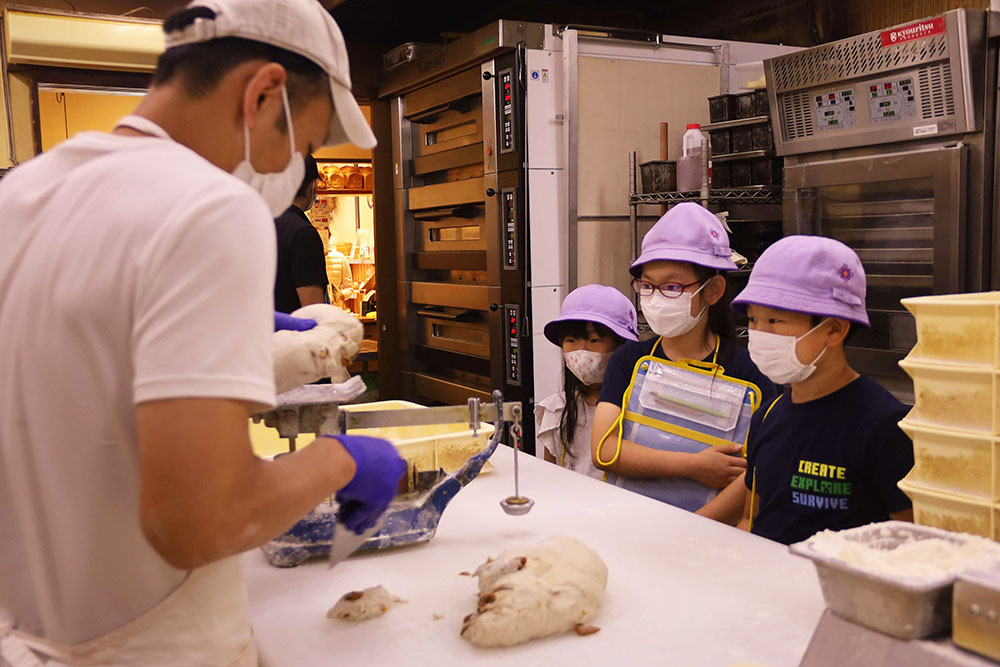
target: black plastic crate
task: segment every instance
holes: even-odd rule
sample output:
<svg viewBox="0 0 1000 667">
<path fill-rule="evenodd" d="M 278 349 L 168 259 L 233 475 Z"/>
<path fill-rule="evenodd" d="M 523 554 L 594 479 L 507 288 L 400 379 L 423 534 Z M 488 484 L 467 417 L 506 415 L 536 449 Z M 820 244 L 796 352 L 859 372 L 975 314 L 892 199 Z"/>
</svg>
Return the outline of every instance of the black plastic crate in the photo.
<svg viewBox="0 0 1000 667">
<path fill-rule="evenodd" d="M 753 221 L 744 221 L 730 220 L 729 224 L 732 231 L 730 238 L 731 247 L 752 262 L 756 260 L 764 250 L 783 236 L 783 228 L 781 220 Z"/>
<path fill-rule="evenodd" d="M 752 134 L 752 150 L 771 150 L 773 147 L 773 136 L 770 123 L 753 126 L 751 130 Z"/>
<path fill-rule="evenodd" d="M 735 95 L 725 94 L 708 98 L 710 121 L 713 123 L 737 119 L 737 104 Z"/>
<path fill-rule="evenodd" d="M 755 116 L 754 92 L 749 92 L 736 95 L 736 107 L 737 105 L 736 116 L 737 119 L 744 119 L 751 118 Z"/>
<path fill-rule="evenodd" d="M 769 103 L 767 91 L 766 89 L 755 90 L 753 94 L 754 116 L 769 116 Z"/>
<path fill-rule="evenodd" d="M 639 164 L 642 189 L 643 194 L 669 192 L 676 191 L 676 162 L 656 160 Z"/>
<path fill-rule="evenodd" d="M 736 188 L 749 186 L 751 181 L 751 165 L 749 161 L 736 161 L 730 163 L 731 174 L 730 181 L 730 187 Z"/>
<path fill-rule="evenodd" d="M 752 161 L 751 168 L 751 184 L 756 185 L 779 185 L 782 183 L 783 171 L 783 159 L 770 157 L 768 158 L 759 158 Z"/>
<path fill-rule="evenodd" d="M 710 138 L 712 155 L 723 155 L 731 152 L 730 134 L 730 130 L 714 130 L 709 132 Z"/>
<path fill-rule="evenodd" d="M 731 168 L 729 162 L 713 161 L 712 172 L 712 179 L 711 188 L 727 188 L 731 187 Z"/>
<path fill-rule="evenodd" d="M 730 143 L 731 153 L 738 153 L 747 152 L 753 150 L 752 127 L 733 128 L 730 132 Z"/>
</svg>

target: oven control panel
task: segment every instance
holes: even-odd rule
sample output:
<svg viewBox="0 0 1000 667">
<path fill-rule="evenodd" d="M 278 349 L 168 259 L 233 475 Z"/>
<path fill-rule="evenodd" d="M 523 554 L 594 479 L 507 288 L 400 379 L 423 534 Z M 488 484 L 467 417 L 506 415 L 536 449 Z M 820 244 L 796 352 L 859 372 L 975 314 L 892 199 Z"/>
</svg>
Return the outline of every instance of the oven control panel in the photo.
<svg viewBox="0 0 1000 667">
<path fill-rule="evenodd" d="M 499 81 L 501 101 L 500 108 L 501 113 L 500 152 L 507 153 L 514 150 L 514 117 L 513 94 L 513 70 L 506 69 L 499 73 Z"/>
<path fill-rule="evenodd" d="M 507 383 L 516 386 L 521 386 L 521 352 L 519 343 L 520 319 L 520 307 L 515 304 L 508 304 L 504 306 L 505 321 L 506 377 Z"/>
<path fill-rule="evenodd" d="M 817 126 L 820 131 L 856 126 L 857 122 L 856 101 L 853 89 L 844 89 L 838 91 L 825 93 L 815 96 L 814 105 Z"/>
<path fill-rule="evenodd" d="M 856 127 L 859 123 L 859 110 L 863 119 L 867 104 L 867 119 L 861 121 L 862 126 L 904 120 L 914 120 L 917 116 L 916 96 L 913 77 L 908 76 L 898 78 L 884 79 L 854 84 L 835 90 L 825 90 L 812 96 L 812 103 L 816 126 L 819 131 L 827 131 Z"/>
<path fill-rule="evenodd" d="M 916 106 L 914 90 L 914 82 L 912 77 L 892 80 L 884 80 L 870 83 L 868 87 L 870 121 L 876 123 L 894 121 L 899 119 L 916 117 Z"/>
<path fill-rule="evenodd" d="M 501 195 L 501 208 L 503 236 L 504 269 L 518 269 L 518 251 L 517 210 L 516 189 L 504 189 Z"/>
</svg>

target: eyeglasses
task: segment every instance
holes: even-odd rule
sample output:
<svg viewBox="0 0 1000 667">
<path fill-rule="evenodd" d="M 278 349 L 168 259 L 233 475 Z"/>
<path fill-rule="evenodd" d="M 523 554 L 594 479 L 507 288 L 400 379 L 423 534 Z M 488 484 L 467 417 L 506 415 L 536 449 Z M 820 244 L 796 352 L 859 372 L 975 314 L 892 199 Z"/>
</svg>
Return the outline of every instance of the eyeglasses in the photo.
<svg viewBox="0 0 1000 667">
<path fill-rule="evenodd" d="M 685 284 L 670 282 L 655 285 L 641 279 L 637 278 L 632 280 L 631 285 L 634 292 L 640 296 L 645 297 L 651 296 L 655 291 L 659 291 L 663 296 L 670 298 L 677 298 L 681 296 L 686 288 L 700 284 L 700 280 Z"/>
</svg>

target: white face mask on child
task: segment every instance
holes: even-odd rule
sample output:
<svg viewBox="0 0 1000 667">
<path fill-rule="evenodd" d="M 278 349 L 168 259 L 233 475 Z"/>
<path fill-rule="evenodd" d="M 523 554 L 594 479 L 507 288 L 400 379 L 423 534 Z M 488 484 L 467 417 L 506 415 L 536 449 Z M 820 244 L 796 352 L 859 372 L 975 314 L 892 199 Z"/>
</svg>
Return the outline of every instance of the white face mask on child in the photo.
<svg viewBox="0 0 1000 667">
<path fill-rule="evenodd" d="M 591 386 L 602 383 L 612 353 L 604 353 L 582 349 L 562 353 L 565 363 L 570 372 L 586 386 Z"/>
<path fill-rule="evenodd" d="M 827 320 L 825 319 L 801 336 L 783 335 L 749 329 L 749 351 L 751 359 L 761 372 L 774 382 L 781 385 L 801 382 L 809 378 L 816 370 L 816 363 L 826 351 L 825 347 L 811 363 L 805 364 L 799 361 L 796 352 L 796 343 L 818 329 Z"/>
<path fill-rule="evenodd" d="M 676 297 L 667 297 L 655 290 L 650 296 L 641 296 L 640 301 L 641 309 L 650 327 L 657 335 L 670 338 L 682 335 L 692 330 L 701 320 L 708 308 L 707 304 L 696 317 L 691 315 L 693 297 L 701 291 L 709 283 L 705 282 L 694 292 L 686 292 Z"/>
</svg>

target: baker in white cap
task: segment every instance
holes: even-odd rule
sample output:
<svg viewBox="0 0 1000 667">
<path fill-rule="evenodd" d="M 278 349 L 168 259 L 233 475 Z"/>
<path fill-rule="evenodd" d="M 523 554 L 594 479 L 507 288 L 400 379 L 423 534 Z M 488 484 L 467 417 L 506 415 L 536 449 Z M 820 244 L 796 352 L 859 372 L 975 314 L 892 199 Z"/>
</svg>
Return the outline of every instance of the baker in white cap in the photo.
<svg viewBox="0 0 1000 667">
<path fill-rule="evenodd" d="M 273 217 L 289 206 L 303 178 L 303 156 L 324 145 L 349 141 L 368 148 L 376 142 L 352 95 L 345 42 L 336 24 L 316 0 L 197 0 L 165 21 L 166 43 L 148 94 L 112 133 L 83 133 L 15 169 L 0 182 L 0 539 L 0 662 L 20 667 L 44 665 L 257 665 L 258 658 L 248 617 L 247 594 L 239 554 L 277 536 L 333 492 L 343 501 L 345 523 L 358 533 L 374 523 L 392 498 L 405 466 L 389 442 L 356 437 L 319 438 L 308 447 L 273 462 L 255 458 L 248 437 L 250 411 L 275 404 L 272 284 L 276 268 Z"/>
</svg>

